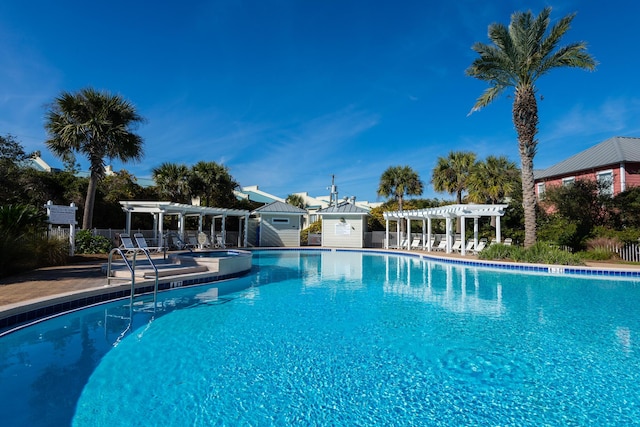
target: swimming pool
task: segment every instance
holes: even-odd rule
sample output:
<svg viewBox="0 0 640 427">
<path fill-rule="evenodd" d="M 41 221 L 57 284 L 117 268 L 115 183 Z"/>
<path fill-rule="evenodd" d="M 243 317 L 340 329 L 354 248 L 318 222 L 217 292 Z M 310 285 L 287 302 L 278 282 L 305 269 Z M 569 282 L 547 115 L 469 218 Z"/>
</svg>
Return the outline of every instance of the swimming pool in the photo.
<svg viewBox="0 0 640 427">
<path fill-rule="evenodd" d="M 158 308 L 142 301 L 133 310 L 132 333 L 120 336 L 129 324 L 130 309 L 125 301 L 110 303 L 53 319 L 0 338 L 0 417 L 5 425 L 178 425 L 566 425 L 630 425 L 640 420 L 640 357 L 638 350 L 640 282 L 632 280 L 605 280 L 503 272 L 443 264 L 413 257 L 355 252 L 259 251 L 254 253 L 254 271 L 248 276 L 213 285 L 181 289 L 161 294 Z"/>
</svg>

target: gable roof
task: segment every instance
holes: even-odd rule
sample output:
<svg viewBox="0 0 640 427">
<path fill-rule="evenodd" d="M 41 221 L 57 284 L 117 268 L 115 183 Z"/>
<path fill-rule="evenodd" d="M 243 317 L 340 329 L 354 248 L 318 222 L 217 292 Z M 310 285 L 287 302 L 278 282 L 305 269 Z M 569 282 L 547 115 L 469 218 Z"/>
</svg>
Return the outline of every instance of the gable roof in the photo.
<svg viewBox="0 0 640 427">
<path fill-rule="evenodd" d="M 349 214 L 353 214 L 368 215 L 369 213 L 368 211 L 353 204 L 348 202 L 342 202 L 337 205 L 331 206 L 317 211 L 318 214 L 342 214 L 346 213 Z"/>
<path fill-rule="evenodd" d="M 268 204 L 260 207 L 254 210 L 253 213 L 270 213 L 289 214 L 302 215 L 306 214 L 306 210 L 297 207 L 283 202 L 277 201 Z"/>
<path fill-rule="evenodd" d="M 534 171 L 534 177 L 537 179 L 565 175 L 580 171 L 598 168 L 604 166 L 626 162 L 640 162 L 640 138 L 634 137 L 612 137 L 600 143 L 546 169 L 539 171 Z"/>
</svg>

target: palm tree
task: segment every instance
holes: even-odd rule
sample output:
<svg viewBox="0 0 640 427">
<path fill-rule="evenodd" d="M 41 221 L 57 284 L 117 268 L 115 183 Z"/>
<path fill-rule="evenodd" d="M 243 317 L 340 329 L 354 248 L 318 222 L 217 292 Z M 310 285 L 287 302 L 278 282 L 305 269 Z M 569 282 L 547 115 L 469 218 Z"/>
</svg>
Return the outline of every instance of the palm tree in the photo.
<svg viewBox="0 0 640 427">
<path fill-rule="evenodd" d="M 304 199 L 301 195 L 297 194 L 289 194 L 285 200 L 289 205 L 295 206 L 299 208 L 304 209 L 306 208 L 306 204 Z"/>
<path fill-rule="evenodd" d="M 419 177 L 418 173 L 408 166 L 393 166 L 385 170 L 381 176 L 377 193 L 379 196 L 388 197 L 392 196 L 397 202 L 399 211 L 403 211 L 403 201 L 405 195 L 421 195 L 423 191 L 423 184 Z"/>
<path fill-rule="evenodd" d="M 239 183 L 236 182 L 230 174 L 227 167 L 213 162 L 200 161 L 191 168 L 191 175 L 189 184 L 192 194 L 200 196 L 206 206 L 230 206 L 234 204 L 235 200 L 234 190 L 239 187 Z"/>
<path fill-rule="evenodd" d="M 462 204 L 462 193 L 468 189 L 468 181 L 476 161 L 476 157 L 475 153 L 458 151 L 458 152 L 451 151 L 447 157 L 439 157 L 435 168 L 432 173 L 432 183 L 436 191 L 441 192 L 445 191 L 456 196 L 456 203 Z"/>
<path fill-rule="evenodd" d="M 483 161 L 477 162 L 468 180 L 469 200 L 476 203 L 499 203 L 507 197 L 513 194 L 520 185 L 520 172 L 515 163 L 504 156 L 489 156 Z"/>
<path fill-rule="evenodd" d="M 82 228 L 87 229 L 92 227 L 93 212 L 97 185 L 105 176 L 105 159 L 118 159 L 123 162 L 141 159 L 143 154 L 143 139 L 132 131 L 133 127 L 144 121 L 131 103 L 120 96 L 98 91 L 91 88 L 85 88 L 76 93 L 63 92 L 56 99 L 46 114 L 45 128 L 50 136 L 46 144 L 53 154 L 65 160 L 74 159 L 76 152 L 86 155 L 89 161 L 90 178 L 85 201 Z"/>
<path fill-rule="evenodd" d="M 185 165 L 166 162 L 157 167 L 152 169 L 152 177 L 158 188 L 161 197 L 167 197 L 172 201 L 182 203 L 188 202 L 189 195 L 189 185 L 190 173 L 189 168 Z"/>
<path fill-rule="evenodd" d="M 560 38 L 569 30 L 575 14 L 565 16 L 549 29 L 551 8 L 545 8 L 536 18 L 529 12 L 517 12 L 512 15 L 509 27 L 496 23 L 490 25 L 488 35 L 493 44 L 475 43 L 471 48 L 480 55 L 466 71 L 467 75 L 487 82 L 491 85 L 477 100 L 471 112 L 477 111 L 489 104 L 508 88 L 513 86 L 515 93 L 512 109 L 513 122 L 516 128 L 520 155 L 524 213 L 525 217 L 525 248 L 536 243 L 536 203 L 533 172 L 533 159 L 536 153 L 538 124 L 538 110 L 536 98 L 536 83 L 538 78 L 555 68 L 570 67 L 594 70 L 597 62 L 586 50 L 586 42 L 573 43 L 559 47 Z"/>
<path fill-rule="evenodd" d="M 385 170 L 381 176 L 377 193 L 379 196 L 388 197 L 392 196 L 398 202 L 398 209 L 401 213 L 403 209 L 404 196 L 419 195 L 423 194 L 423 184 L 419 177 L 418 173 L 408 166 L 393 166 Z M 404 221 L 400 221 L 401 233 L 404 233 Z"/>
</svg>

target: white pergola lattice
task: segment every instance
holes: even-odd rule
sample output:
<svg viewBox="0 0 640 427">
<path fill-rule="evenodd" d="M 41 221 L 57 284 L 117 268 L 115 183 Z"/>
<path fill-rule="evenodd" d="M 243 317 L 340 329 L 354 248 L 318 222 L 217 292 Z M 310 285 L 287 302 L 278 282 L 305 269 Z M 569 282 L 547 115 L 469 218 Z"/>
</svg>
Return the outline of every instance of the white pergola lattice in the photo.
<svg viewBox="0 0 640 427">
<path fill-rule="evenodd" d="M 210 215 L 213 219 L 222 218 L 222 242 L 226 242 L 226 218 L 229 216 L 244 217 L 244 227 L 242 227 L 242 222 L 240 222 L 241 228 L 244 228 L 244 234 L 241 229 L 240 236 L 244 235 L 242 246 L 247 247 L 247 229 L 250 212 L 246 210 L 220 208 L 214 207 L 208 207 L 170 202 L 140 201 L 120 201 L 123 210 L 126 214 L 126 229 L 127 233 L 131 233 L 131 215 L 134 213 L 143 213 L 152 214 L 154 219 L 154 237 L 158 242 L 158 246 L 163 246 L 164 242 L 163 222 L 164 216 L 178 215 L 178 232 L 183 241 L 185 237 L 185 218 L 188 216 L 199 216 L 198 228 L 198 232 L 202 232 L 203 218 Z M 212 242 L 215 241 L 215 221 L 212 221 L 210 236 Z"/>
<path fill-rule="evenodd" d="M 423 224 L 422 228 L 423 232 L 422 241 L 424 249 L 431 251 L 432 233 L 432 219 L 445 219 L 446 223 L 446 253 L 451 253 L 452 242 L 455 237 L 452 225 L 454 219 L 461 220 L 461 239 L 464 244 L 465 240 L 465 222 L 466 218 L 474 218 L 474 248 L 478 243 L 478 218 L 483 217 L 496 217 L 496 241 L 501 242 L 500 219 L 504 214 L 508 204 L 457 204 L 417 210 L 391 211 L 384 212 L 386 235 L 385 248 L 389 248 L 389 221 L 396 221 L 396 226 L 398 238 L 398 242 L 400 242 L 400 220 L 407 220 L 407 229 L 410 233 L 412 220 L 421 220 Z M 461 248 L 461 254 L 465 256 L 465 245 L 463 244 Z M 410 249 L 410 239 L 407 239 L 406 248 Z"/>
</svg>

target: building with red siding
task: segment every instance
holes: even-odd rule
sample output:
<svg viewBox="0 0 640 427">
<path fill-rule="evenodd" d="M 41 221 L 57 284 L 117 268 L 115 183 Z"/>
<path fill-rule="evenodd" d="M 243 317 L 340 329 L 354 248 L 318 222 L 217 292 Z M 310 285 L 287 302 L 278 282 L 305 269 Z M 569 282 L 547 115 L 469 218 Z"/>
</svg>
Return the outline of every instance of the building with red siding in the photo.
<svg viewBox="0 0 640 427">
<path fill-rule="evenodd" d="M 560 185 L 567 185 L 578 180 L 588 179 L 601 181 L 605 187 L 604 191 L 612 197 L 634 186 L 640 186 L 640 138 L 632 137 L 612 137 L 592 147 L 562 161 L 544 170 L 538 170 L 534 172 L 536 188 L 536 194 L 539 200 L 544 196 L 544 192 L 551 186 Z"/>
</svg>

